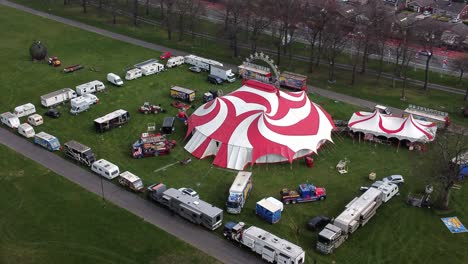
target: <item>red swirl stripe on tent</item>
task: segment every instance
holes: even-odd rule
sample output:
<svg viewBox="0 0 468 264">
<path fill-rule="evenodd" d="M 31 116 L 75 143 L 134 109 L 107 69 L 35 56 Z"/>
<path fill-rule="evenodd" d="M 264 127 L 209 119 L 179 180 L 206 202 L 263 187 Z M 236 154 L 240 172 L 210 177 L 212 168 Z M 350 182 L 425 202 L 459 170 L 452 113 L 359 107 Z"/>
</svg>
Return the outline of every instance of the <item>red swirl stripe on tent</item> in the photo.
<svg viewBox="0 0 468 264">
<path fill-rule="evenodd" d="M 324 143 L 331 140 L 331 132 L 334 126 L 331 116 L 318 105 L 310 101 L 305 92 L 286 92 L 278 90 L 274 86 L 258 82 L 250 79 L 240 88 L 228 94 L 199 107 L 188 119 L 188 129 L 186 137 L 190 139 L 184 148 L 199 159 L 211 156 L 215 156 L 213 164 L 222 167 L 241 170 L 249 164 L 282 162 L 287 161 L 291 162 L 296 159 L 315 152 Z"/>
</svg>

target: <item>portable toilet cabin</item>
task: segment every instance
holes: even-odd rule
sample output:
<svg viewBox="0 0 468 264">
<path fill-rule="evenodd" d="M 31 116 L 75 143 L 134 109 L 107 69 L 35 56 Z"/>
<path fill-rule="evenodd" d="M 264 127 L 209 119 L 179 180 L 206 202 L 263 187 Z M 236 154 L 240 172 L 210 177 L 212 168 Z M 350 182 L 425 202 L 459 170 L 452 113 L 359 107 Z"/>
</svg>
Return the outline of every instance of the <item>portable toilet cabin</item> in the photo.
<svg viewBox="0 0 468 264">
<path fill-rule="evenodd" d="M 18 117 L 10 112 L 6 112 L 0 115 L 1 121 L 4 124 L 10 127 L 11 128 L 16 128 L 20 125 L 20 121 Z"/>
<path fill-rule="evenodd" d="M 55 137 L 51 135 L 44 132 L 40 132 L 40 133 L 35 134 L 34 139 L 34 143 L 39 145 L 49 150 L 50 151 L 55 151 L 60 150 L 61 147 L 60 144 L 59 140 Z"/>
<path fill-rule="evenodd" d="M 263 219 L 272 224 L 277 223 L 281 218 L 281 216 L 282 206 L 279 206 L 280 200 L 279 203 L 273 202 L 269 199 L 264 199 L 263 199 L 256 204 L 256 214 L 262 218 Z"/>
<path fill-rule="evenodd" d="M 19 126 L 18 127 L 18 132 L 19 134 L 25 136 L 23 137 L 29 138 L 34 137 L 35 133 L 34 129 L 31 125 L 27 123 L 24 123 Z"/>
</svg>

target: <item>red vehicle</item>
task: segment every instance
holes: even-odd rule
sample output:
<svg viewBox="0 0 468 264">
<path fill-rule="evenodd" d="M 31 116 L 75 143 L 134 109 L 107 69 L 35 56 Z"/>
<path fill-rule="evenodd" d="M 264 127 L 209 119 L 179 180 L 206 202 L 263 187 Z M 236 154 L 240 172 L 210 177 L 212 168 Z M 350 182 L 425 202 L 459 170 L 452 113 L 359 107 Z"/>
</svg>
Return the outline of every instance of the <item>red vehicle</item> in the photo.
<svg viewBox="0 0 468 264">
<path fill-rule="evenodd" d="M 300 184 L 298 190 L 290 190 L 286 188 L 280 192 L 281 196 L 281 201 L 285 204 L 293 203 L 291 204 L 306 202 L 310 202 L 320 200 L 324 200 L 326 197 L 326 192 L 325 188 L 321 187 L 317 187 L 311 184 L 304 183 Z"/>
<path fill-rule="evenodd" d="M 163 52 L 160 57 L 161 60 L 165 60 L 170 58 L 172 56 L 171 52 L 167 51 L 165 52 Z"/>
<path fill-rule="evenodd" d="M 179 101 L 174 101 L 170 104 L 174 107 L 180 109 L 184 111 L 188 111 L 186 110 L 190 109 L 191 105 L 189 105 Z"/>
<path fill-rule="evenodd" d="M 78 64 L 76 65 L 71 66 L 64 68 L 63 72 L 64 71 L 66 73 L 68 73 L 76 71 L 85 68 L 82 65 Z"/>
<path fill-rule="evenodd" d="M 54 67 L 59 67 L 61 65 L 61 61 L 57 58 L 59 57 L 54 56 L 52 58 L 51 56 L 48 60 L 48 64 Z"/>
<path fill-rule="evenodd" d="M 159 105 L 155 105 L 148 103 L 150 102 L 146 102 L 137 110 L 141 113 L 147 114 L 149 113 L 153 113 L 155 114 L 159 113 L 163 113 L 167 111 L 164 109 Z"/>
<path fill-rule="evenodd" d="M 138 158 L 156 156 L 160 156 L 165 155 L 170 153 L 172 149 L 176 146 L 176 140 L 170 140 L 172 141 L 167 140 L 165 136 L 160 134 L 153 134 L 143 133 L 138 141 L 135 142 L 132 147 L 132 154 L 134 158 Z"/>
</svg>

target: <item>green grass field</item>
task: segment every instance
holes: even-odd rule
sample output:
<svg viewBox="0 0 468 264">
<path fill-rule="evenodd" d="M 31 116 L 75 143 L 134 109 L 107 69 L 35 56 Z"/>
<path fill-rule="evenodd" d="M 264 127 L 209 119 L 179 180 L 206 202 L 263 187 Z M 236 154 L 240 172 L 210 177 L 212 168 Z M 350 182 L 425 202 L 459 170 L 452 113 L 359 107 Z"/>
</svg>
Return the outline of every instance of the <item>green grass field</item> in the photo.
<svg viewBox="0 0 468 264">
<path fill-rule="evenodd" d="M 439 215 L 430 210 L 408 207 L 404 202 L 408 193 L 420 191 L 426 183 L 424 175 L 420 175 L 421 168 L 431 166 L 424 153 L 417 153 L 382 145 L 372 145 L 354 142 L 349 137 L 335 136 L 333 144 L 327 144 L 315 158 L 316 164 L 314 169 L 307 168 L 302 160 L 290 164 L 274 164 L 249 167 L 254 176 L 254 189 L 241 215 L 235 216 L 225 214 L 225 220 L 243 221 L 250 225 L 256 225 L 298 244 L 306 250 L 308 263 L 312 263 L 315 257 L 322 263 L 335 262 L 340 263 L 465 263 L 468 259 L 465 250 L 468 245 L 468 238 L 465 234 L 452 235 L 443 225 Z M 211 159 L 195 160 L 187 166 L 179 166 L 178 161 L 190 156 L 183 148 L 186 129 L 181 122 L 177 122 L 176 133 L 172 136 L 179 144 L 170 155 L 136 160 L 130 156 L 130 148 L 141 132 L 145 132 L 148 123 L 155 122 L 159 127 L 165 115 L 145 115 L 136 113 L 136 109 L 145 101 L 162 104 L 168 111 L 168 115 L 174 115 L 178 112 L 170 106 L 169 88 L 172 84 L 197 90 L 198 98 L 195 105 L 200 106 L 203 91 L 221 88 L 206 83 L 206 74 L 193 74 L 184 66 L 157 75 L 126 82 L 121 89 L 108 85 L 106 92 L 97 94 L 101 102 L 89 111 L 76 116 L 68 114 L 69 106 L 59 106 L 63 116 L 57 120 L 45 119 L 45 124 L 38 128 L 58 137 L 62 143 L 74 139 L 91 147 L 99 158 L 105 158 L 119 165 L 121 171 L 128 170 L 140 176 L 146 185 L 161 181 L 172 187 L 193 187 L 203 199 L 223 209 L 229 187 L 237 173 L 211 166 Z M 46 111 L 40 105 L 39 96 L 64 87 L 74 87 L 79 84 L 96 79 L 103 80 L 108 72 L 114 72 L 122 76 L 127 66 L 160 55 L 155 52 L 99 36 L 0 6 L 0 28 L 4 37 L 0 45 L 0 55 L 4 63 L 0 65 L 0 88 L 4 96 L 0 97 L 0 112 L 11 111 L 15 106 L 29 102 L 35 103 L 39 113 Z M 395 173 L 404 175 L 407 183 L 401 188 L 401 194 L 382 207 L 374 218 L 331 256 L 321 256 L 314 251 L 316 233 L 305 230 L 305 223 L 309 218 L 321 214 L 337 216 L 348 202 L 359 194 L 358 187 L 371 184 L 366 176 L 373 171 L 380 177 Z M 309 182 L 327 188 L 328 198 L 322 202 L 287 206 L 279 224 L 271 225 L 259 219 L 253 212 L 257 201 L 268 196 L 278 197 L 280 190 L 285 187 L 293 188 L 303 182 Z M 59 56 L 65 66 L 80 63 L 85 65 L 85 69 L 68 75 L 43 63 L 34 63 L 29 60 L 28 48 L 32 40 L 42 40 L 48 46 L 49 54 Z M 92 121 L 96 118 L 119 108 L 127 110 L 133 115 L 130 124 L 103 134 L 95 134 Z M 311 99 L 321 104 L 336 119 L 348 119 L 357 108 L 310 94 Z M 468 213 L 464 204 L 468 196 L 466 187 L 454 192 L 453 213 L 468 225 Z M 346 157 L 351 160 L 348 174 L 340 175 L 335 170 L 336 162 Z M 239 87 L 240 82 L 221 86 L 225 93 Z M 98 68 L 100 72 L 88 71 L 90 67 Z M 147 246 L 145 240 L 136 240 L 139 244 Z M 100 202 L 95 197 L 97 208 Z"/>
<path fill-rule="evenodd" d="M 104 204 L 101 198 L 84 190 L 77 185 L 72 183 L 47 169 L 0 144 L 0 164 L 3 169 L 0 173 L 0 239 L 0 263 L 129 263 L 217 263 L 214 259 L 128 212 L 109 203 Z"/>
</svg>

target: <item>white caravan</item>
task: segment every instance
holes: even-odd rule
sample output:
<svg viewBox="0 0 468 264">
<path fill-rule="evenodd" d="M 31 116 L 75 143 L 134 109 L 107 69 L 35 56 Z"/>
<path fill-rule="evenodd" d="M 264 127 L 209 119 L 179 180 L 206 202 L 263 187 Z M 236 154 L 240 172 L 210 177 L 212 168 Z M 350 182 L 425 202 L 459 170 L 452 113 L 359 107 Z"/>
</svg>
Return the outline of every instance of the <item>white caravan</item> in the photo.
<svg viewBox="0 0 468 264">
<path fill-rule="evenodd" d="M 38 126 L 42 124 L 43 124 L 43 119 L 41 115 L 37 114 L 34 114 L 28 117 L 28 122 L 29 124 L 34 126 Z"/>
<path fill-rule="evenodd" d="M 73 98 L 78 97 L 77 96 L 76 92 L 69 88 L 63 88 L 65 89 L 58 90 L 42 96 L 40 97 L 41 101 L 41 104 L 45 107 L 51 107 L 58 104 L 63 103 Z"/>
<path fill-rule="evenodd" d="M 122 86 L 123 84 L 123 82 L 119 76 L 113 73 L 108 73 L 107 76 L 108 83 L 109 82 L 117 86 Z"/>
<path fill-rule="evenodd" d="M 184 64 L 184 57 L 182 56 L 175 56 L 177 57 L 172 57 L 168 59 L 166 66 L 166 67 L 170 68 L 178 66 Z"/>
<path fill-rule="evenodd" d="M 11 128 L 16 128 L 20 125 L 20 121 L 18 117 L 10 112 L 6 112 L 0 115 L 1 121 L 4 124 Z"/>
<path fill-rule="evenodd" d="M 209 71 L 210 69 L 210 65 L 213 65 L 222 67 L 224 65 L 223 64 L 217 61 L 212 60 L 200 57 L 193 55 L 188 55 L 184 57 L 184 63 L 199 67 L 200 68 L 205 71 Z"/>
<path fill-rule="evenodd" d="M 94 172 L 110 180 L 114 179 L 115 177 L 119 176 L 120 171 L 118 166 L 104 159 L 100 159 L 92 164 L 91 169 Z"/>
<path fill-rule="evenodd" d="M 70 113 L 74 115 L 76 115 L 81 112 L 86 111 L 90 108 L 90 106 L 99 102 L 98 98 L 94 95 L 90 94 L 86 94 L 82 96 L 80 96 L 71 100 L 71 106 Z"/>
<path fill-rule="evenodd" d="M 159 63 L 152 63 L 140 67 L 141 70 L 143 75 L 147 76 L 150 75 L 157 73 L 158 73 L 164 70 L 164 65 Z"/>
<path fill-rule="evenodd" d="M 76 86 L 76 91 L 77 95 L 82 95 L 102 91 L 105 89 L 105 85 L 101 81 L 95 80 L 90 82 Z"/>
<path fill-rule="evenodd" d="M 399 189 L 397 185 L 393 183 L 389 182 L 381 181 L 376 181 L 370 186 L 373 188 L 375 188 L 383 192 L 383 197 L 382 199 L 384 203 L 391 199 L 394 196 L 399 192 Z"/>
<path fill-rule="evenodd" d="M 17 107 L 15 107 L 14 113 L 17 117 L 21 117 L 33 114 L 36 112 L 35 106 L 32 103 L 28 103 Z"/>
<path fill-rule="evenodd" d="M 27 138 L 30 138 L 35 136 L 35 132 L 33 127 L 27 123 L 24 123 L 18 126 L 18 132 L 21 136 L 22 135 Z"/>
<path fill-rule="evenodd" d="M 129 69 L 126 73 L 125 79 L 128 80 L 133 80 L 141 77 L 142 75 L 142 71 L 140 69 L 136 68 L 130 70 Z"/>
</svg>

